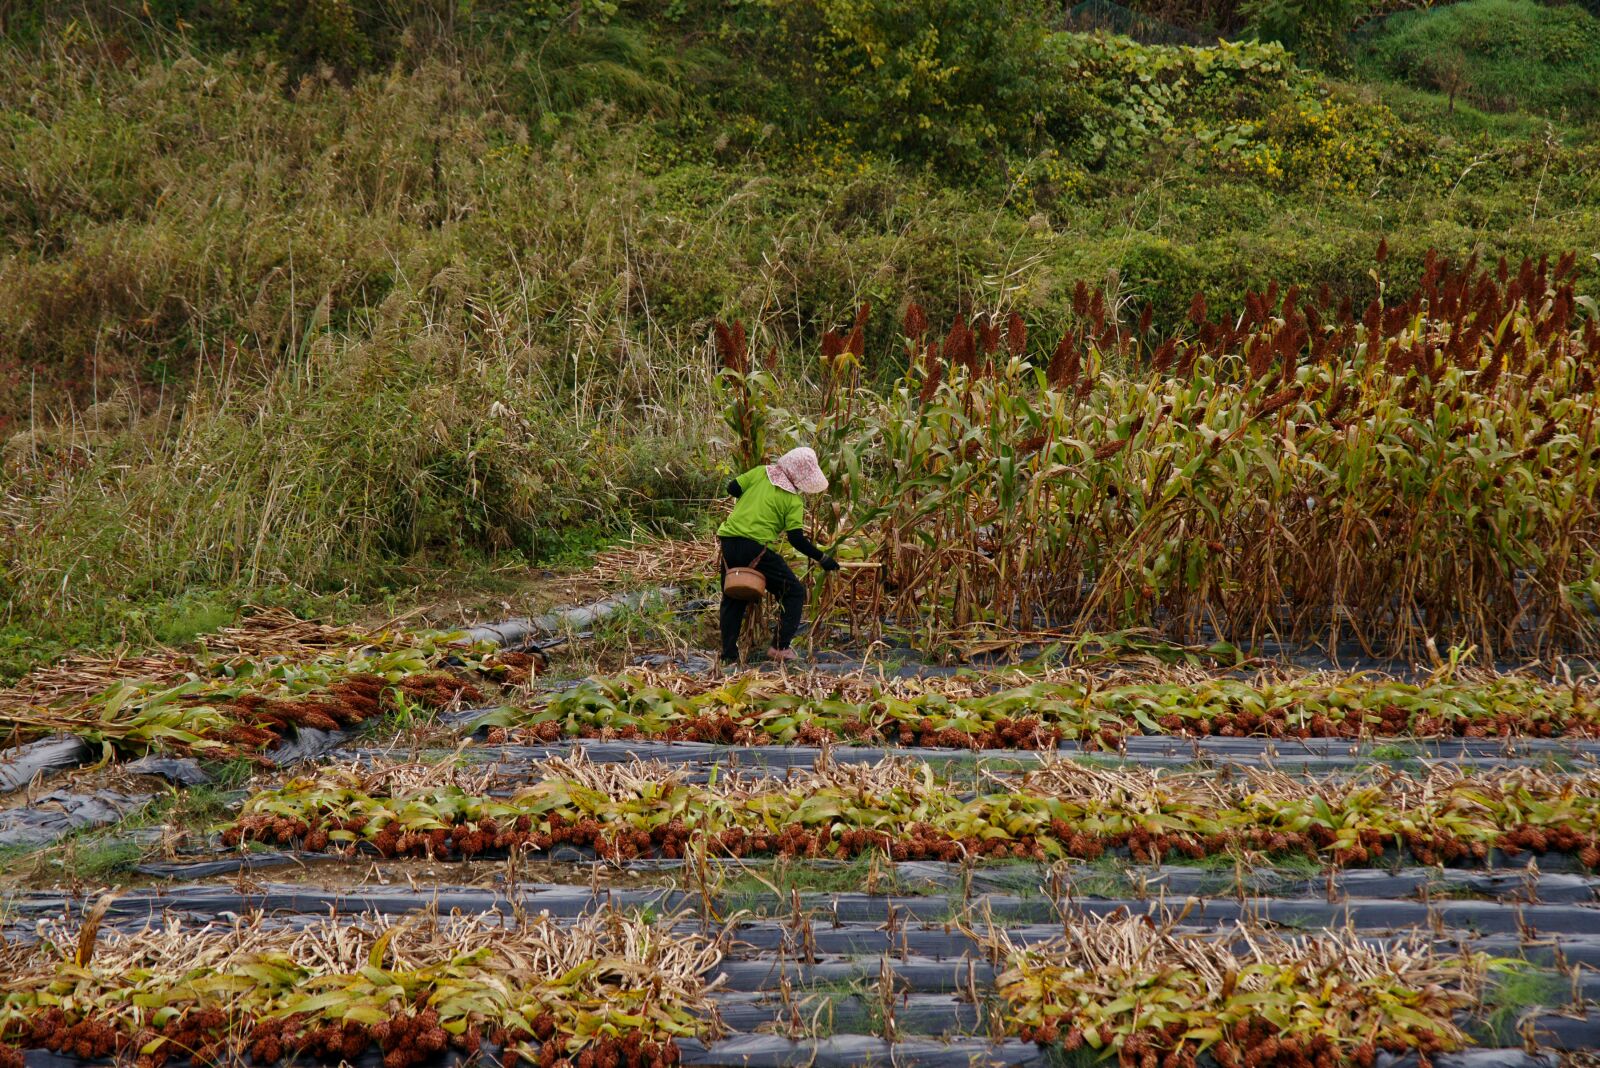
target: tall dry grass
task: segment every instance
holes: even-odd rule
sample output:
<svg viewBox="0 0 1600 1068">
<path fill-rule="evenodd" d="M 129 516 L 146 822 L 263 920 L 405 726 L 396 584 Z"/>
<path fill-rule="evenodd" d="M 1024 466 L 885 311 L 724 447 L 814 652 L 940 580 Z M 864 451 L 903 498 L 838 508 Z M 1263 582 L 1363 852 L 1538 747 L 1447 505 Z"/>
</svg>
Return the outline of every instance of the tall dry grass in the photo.
<svg viewBox="0 0 1600 1068">
<path fill-rule="evenodd" d="M 343 84 L 315 76 L 292 82 L 264 59 L 114 63 L 90 49 L 60 43 L 38 55 L 0 48 L 0 96 L 11 146 L 0 169 L 0 211 L 10 243 L 0 261 L 0 383 L 9 430 L 0 485 L 6 623 L 41 628 L 119 613 L 116 600 L 169 596 L 188 589 L 274 585 L 371 590 L 410 558 L 513 549 L 545 556 L 574 532 L 681 514 L 711 477 L 709 347 L 681 322 L 663 323 L 650 296 L 678 268 L 653 230 L 635 130 L 598 110 L 589 129 L 537 146 L 518 116 L 518 86 L 469 76 L 442 62 Z"/>
</svg>

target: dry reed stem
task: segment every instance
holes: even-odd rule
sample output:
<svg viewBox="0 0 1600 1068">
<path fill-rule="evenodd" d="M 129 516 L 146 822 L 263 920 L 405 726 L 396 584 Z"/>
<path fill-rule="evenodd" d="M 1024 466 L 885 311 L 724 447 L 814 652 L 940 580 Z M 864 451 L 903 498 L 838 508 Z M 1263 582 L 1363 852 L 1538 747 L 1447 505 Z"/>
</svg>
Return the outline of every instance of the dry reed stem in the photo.
<svg viewBox="0 0 1600 1068">
<path fill-rule="evenodd" d="M 628 582 L 670 585 L 715 575 L 718 550 L 717 542 L 710 538 L 694 540 L 662 540 L 636 545 L 614 547 L 598 554 L 588 572 L 589 576 L 606 585 Z"/>
</svg>

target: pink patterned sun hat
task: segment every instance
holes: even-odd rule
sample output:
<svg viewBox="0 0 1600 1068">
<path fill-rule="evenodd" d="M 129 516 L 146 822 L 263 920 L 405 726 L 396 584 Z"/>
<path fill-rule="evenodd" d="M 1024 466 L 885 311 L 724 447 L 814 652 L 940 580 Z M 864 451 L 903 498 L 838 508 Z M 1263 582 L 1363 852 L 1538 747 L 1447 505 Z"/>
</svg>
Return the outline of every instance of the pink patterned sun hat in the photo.
<svg viewBox="0 0 1600 1068">
<path fill-rule="evenodd" d="M 808 447 L 799 447 L 788 452 L 766 467 L 769 480 L 776 486 L 789 492 L 813 494 L 824 492 L 830 483 L 821 470 L 815 451 Z"/>
</svg>

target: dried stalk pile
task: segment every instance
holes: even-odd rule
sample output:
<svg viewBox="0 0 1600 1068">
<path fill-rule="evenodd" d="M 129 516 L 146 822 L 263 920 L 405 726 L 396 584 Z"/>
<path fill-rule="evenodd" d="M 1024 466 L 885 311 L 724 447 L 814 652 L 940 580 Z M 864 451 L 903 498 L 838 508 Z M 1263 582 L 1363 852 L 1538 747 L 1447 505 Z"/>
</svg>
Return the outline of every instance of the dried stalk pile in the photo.
<svg viewBox="0 0 1600 1068">
<path fill-rule="evenodd" d="M 397 635 L 366 632 L 302 620 L 282 608 L 256 610 L 237 625 L 206 636 L 197 652 L 173 650 L 141 657 L 76 655 L 64 661 L 32 671 L 13 686 L 0 691 L 0 717 L 20 709 L 69 705 L 89 699 L 118 683 L 133 680 L 174 683 L 201 669 L 217 674 L 251 660 L 269 658 L 285 662 L 308 660 L 334 649 L 361 646 L 383 647 L 397 641 Z"/>
<path fill-rule="evenodd" d="M 683 674 L 641 672 L 588 680 L 539 704 L 501 708 L 479 720 L 496 740 L 554 741 L 562 737 L 646 738 L 748 745 L 859 742 L 961 748 L 1052 748 L 1062 739 L 1113 750 L 1131 733 L 1287 738 L 1593 736 L 1600 732 L 1600 703 L 1582 686 L 1555 686 L 1524 675 L 1445 673 L 1419 684 L 1366 674 L 1259 675 L 1249 679 L 1219 677 L 1192 670 L 1172 670 L 1159 677 L 1061 671 L 1018 687 L 1022 675 L 887 680 L 873 675 L 744 674 L 726 682 Z"/>
<path fill-rule="evenodd" d="M 7 991 L 0 1014 L 0 1065 L 20 1066 L 19 1049 L 44 1048 L 85 1060 L 114 1055 L 148 1068 L 172 1061 L 238 1065 L 247 1054 L 259 1066 L 295 1058 L 353 1062 L 373 1046 L 382 1051 L 385 1068 L 411 1068 L 451 1049 L 474 1055 L 485 1040 L 507 1046 L 510 1057 L 548 1068 L 664 1068 L 678 1060 L 675 1038 L 716 1033 L 707 977 L 721 956 L 708 940 L 617 913 L 602 913 L 559 926 L 546 916 L 320 920 L 298 929 L 264 925 L 260 918 L 193 928 L 178 923 L 134 934 L 98 933 L 92 915 L 81 930 L 47 924 L 36 946 L 6 945 Z"/>
<path fill-rule="evenodd" d="M 298 620 L 286 613 L 268 612 L 210 637 L 195 656 L 180 654 L 137 661 L 80 660 L 30 675 L 19 687 L 0 697 L 0 731 L 14 743 L 53 733 L 73 733 L 118 754 L 137 755 L 152 751 L 219 756 L 252 755 L 276 744 L 303 727 L 332 730 L 352 727 L 384 713 L 409 708 L 432 710 L 485 699 L 479 684 L 523 681 L 539 668 L 532 657 L 456 647 L 452 634 L 350 631 Z"/>
<path fill-rule="evenodd" d="M 1031 347 L 1021 321 L 957 320 L 940 341 L 914 306 L 903 329 L 909 369 L 898 387 L 879 393 L 854 386 L 860 353 L 834 336 L 823 350 L 830 383 L 824 412 L 770 414 L 774 426 L 815 443 L 835 488 L 819 506 L 824 534 L 854 535 L 881 567 L 875 579 L 829 584 L 834 619 L 871 638 L 885 619 L 936 646 L 979 630 L 1154 628 L 1186 641 L 1212 634 L 1242 644 L 1268 634 L 1330 645 L 1346 639 L 1420 659 L 1427 644 L 1475 643 L 1485 651 L 1592 649 L 1600 637 L 1600 397 L 1600 326 L 1574 293 L 1574 255 L 1557 262 L 1484 270 L 1431 257 L 1418 290 L 1398 299 L 1385 288 L 1365 311 L 1292 287 L 1248 295 L 1243 313 L 1216 319 L 1198 294 L 1187 327 L 1165 339 L 1082 285 L 1074 300 L 1076 326 L 1051 350 Z"/>
<path fill-rule="evenodd" d="M 1486 775 L 1373 773 L 1312 783 L 1262 771 L 1231 779 L 1140 770 L 1103 770 L 1059 760 L 1017 779 L 997 779 L 975 794 L 937 778 L 927 765 L 888 761 L 872 766 L 822 766 L 785 779 L 727 773 L 708 784 L 690 783 L 680 767 L 660 763 L 596 764 L 577 758 L 547 760 L 529 768 L 533 783 L 505 796 L 472 791 L 442 772 L 386 790 L 371 768 L 330 768 L 251 797 L 223 836 L 229 844 L 254 841 L 318 850 L 451 858 L 547 849 L 563 843 L 595 848 L 603 858 L 681 857 L 700 846 L 735 856 L 847 857 L 880 851 L 897 860 L 995 857 L 1095 859 L 1113 850 L 1141 862 L 1222 854 L 1299 855 L 1334 866 L 1374 864 L 1400 855 L 1422 864 L 1487 862 L 1492 851 L 1572 854 L 1591 869 L 1600 867 L 1600 782 L 1516 769 Z"/>
<path fill-rule="evenodd" d="M 1346 932 L 1287 939 L 1242 925 L 1216 935 L 1179 934 L 1172 923 L 1160 928 L 1144 918 L 1091 919 L 1069 926 L 1061 939 L 1023 947 L 1015 946 L 1002 928 L 990 931 L 987 941 L 1008 966 L 996 981 L 1008 1029 L 1029 1040 L 1114 1054 L 1126 1068 L 1192 1068 L 1204 1052 L 1223 1068 L 1330 1068 L 1346 1064 L 1371 1068 L 1379 1051 L 1426 1054 L 1457 1049 L 1470 1043 L 1452 1015 L 1478 1003 L 1489 964 L 1481 955 L 1438 956 L 1420 937 L 1378 947 Z"/>
<path fill-rule="evenodd" d="M 197 653 L 174 649 L 150 656 L 77 656 L 27 673 L 15 685 L 0 691 L 0 716 L 26 708 L 63 707 L 90 699 L 116 684 L 136 679 L 172 684 L 210 664 L 217 671 L 251 659 L 308 660 L 334 648 L 381 644 L 381 636 L 301 620 L 285 609 L 271 608 L 255 612 L 235 627 L 226 627 L 206 637 Z"/>
<path fill-rule="evenodd" d="M 680 540 L 662 540 L 636 546 L 615 547 L 597 554 L 589 572 L 590 576 L 604 583 L 639 583 L 657 585 L 678 585 L 714 576 L 717 571 L 718 545 L 713 538 L 692 541 Z"/>
</svg>

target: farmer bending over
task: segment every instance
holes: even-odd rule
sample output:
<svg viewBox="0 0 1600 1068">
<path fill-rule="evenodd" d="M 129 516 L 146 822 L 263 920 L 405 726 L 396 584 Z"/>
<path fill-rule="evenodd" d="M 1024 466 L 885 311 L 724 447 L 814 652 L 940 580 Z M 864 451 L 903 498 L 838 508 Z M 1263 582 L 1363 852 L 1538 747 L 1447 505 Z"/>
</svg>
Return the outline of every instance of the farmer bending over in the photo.
<svg viewBox="0 0 1600 1068">
<path fill-rule="evenodd" d="M 788 661 L 796 656 L 790 647 L 801 621 L 805 595 L 803 585 L 785 561 L 771 547 L 782 533 L 796 550 L 828 571 L 839 570 L 836 560 L 816 547 L 803 533 L 803 494 L 822 493 L 829 486 L 812 449 L 803 447 L 792 450 L 770 464 L 753 468 L 728 483 L 729 493 L 738 499 L 730 517 L 718 528 L 724 574 L 729 567 L 756 568 L 766 580 L 768 592 L 781 601 L 782 611 L 776 644 L 767 653 L 773 660 Z M 724 593 L 720 608 L 721 658 L 724 665 L 738 662 L 738 640 L 748 603 Z"/>
</svg>

